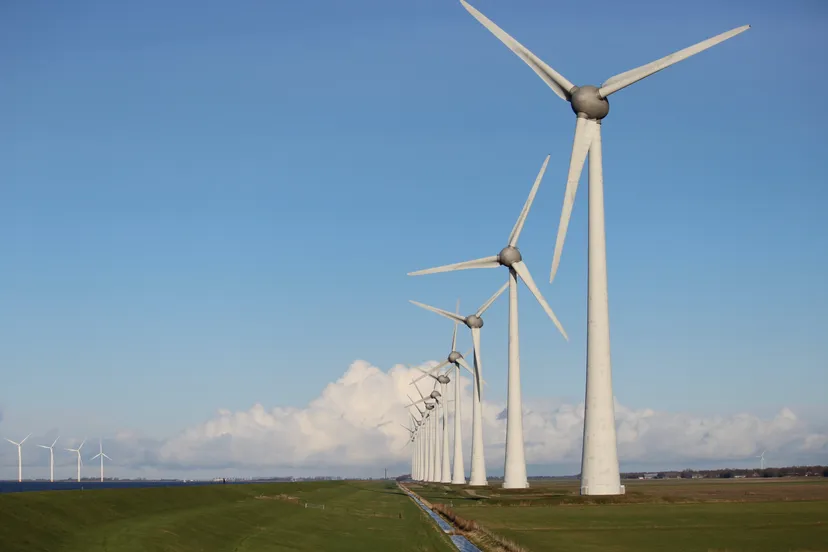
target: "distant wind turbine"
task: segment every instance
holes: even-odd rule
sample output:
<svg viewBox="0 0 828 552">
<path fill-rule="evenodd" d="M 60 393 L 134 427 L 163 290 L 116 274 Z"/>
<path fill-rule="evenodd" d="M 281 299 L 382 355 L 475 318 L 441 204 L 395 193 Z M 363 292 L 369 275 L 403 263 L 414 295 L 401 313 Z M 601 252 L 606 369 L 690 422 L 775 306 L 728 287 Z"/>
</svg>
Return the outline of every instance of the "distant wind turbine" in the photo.
<svg viewBox="0 0 828 552">
<path fill-rule="evenodd" d="M 765 459 L 764 457 L 766 450 L 756 457 L 760 459 L 760 469 L 764 470 L 765 468 Z"/>
<path fill-rule="evenodd" d="M 109 456 L 104 453 L 102 449 L 102 442 L 103 441 L 99 440 L 99 445 L 100 453 L 95 456 L 92 459 L 100 458 L 100 481 L 103 482 L 104 480 L 104 458 L 112 460 Z"/>
<path fill-rule="evenodd" d="M 535 283 L 517 245 L 527 217 L 549 162 L 549 155 L 543 163 L 520 214 L 508 238 L 507 245 L 496 255 L 458 263 L 412 272 L 408 274 L 412 276 L 470 269 L 507 267 L 508 271 L 509 306 L 507 414 L 505 458 L 503 488 L 528 488 L 522 418 L 522 402 L 520 382 L 520 365 L 518 319 L 518 280 L 523 281 L 538 302 L 567 341 L 567 334 Z"/>
<path fill-rule="evenodd" d="M 50 481 L 54 483 L 54 447 L 58 440 L 59 436 L 55 440 L 50 446 L 44 445 L 37 445 L 38 447 L 50 450 Z"/>
<path fill-rule="evenodd" d="M 81 467 L 83 463 L 81 456 L 80 451 L 82 447 L 85 443 L 85 438 L 77 449 L 67 448 L 65 450 L 77 453 L 77 481 L 80 482 L 81 480 Z"/>
<path fill-rule="evenodd" d="M 14 445 L 18 447 L 18 482 L 22 482 L 22 444 L 30 437 L 31 433 L 18 443 L 7 438 L 6 439 L 7 441 Z"/>
</svg>

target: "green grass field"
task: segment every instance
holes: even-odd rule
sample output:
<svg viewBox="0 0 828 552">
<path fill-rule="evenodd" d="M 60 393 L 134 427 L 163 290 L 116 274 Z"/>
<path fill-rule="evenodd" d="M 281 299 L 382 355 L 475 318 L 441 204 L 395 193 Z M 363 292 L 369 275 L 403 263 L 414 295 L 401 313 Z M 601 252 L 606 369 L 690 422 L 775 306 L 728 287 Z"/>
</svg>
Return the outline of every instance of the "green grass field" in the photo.
<svg viewBox="0 0 828 552">
<path fill-rule="evenodd" d="M 458 515 L 476 521 L 488 529 L 534 552 L 550 550 L 615 552 L 668 550 L 677 552 L 740 551 L 751 552 L 828 551 L 828 480 L 676 480 L 627 482 L 627 495 L 595 501 L 578 497 L 578 482 L 532 482 L 532 488 L 519 491 L 506 491 L 495 488 L 473 491 L 441 485 L 409 486 L 431 502 L 449 504 Z"/>
<path fill-rule="evenodd" d="M 5 552 L 94 552 L 99 551 L 126 552 L 323 551 L 448 551 L 453 549 L 449 541 L 416 505 L 391 482 L 320 482 L 199 486 L 193 487 L 12 493 L 0 495 L 0 551 Z M 325 505 L 325 509 L 303 507 L 303 502 Z"/>
</svg>

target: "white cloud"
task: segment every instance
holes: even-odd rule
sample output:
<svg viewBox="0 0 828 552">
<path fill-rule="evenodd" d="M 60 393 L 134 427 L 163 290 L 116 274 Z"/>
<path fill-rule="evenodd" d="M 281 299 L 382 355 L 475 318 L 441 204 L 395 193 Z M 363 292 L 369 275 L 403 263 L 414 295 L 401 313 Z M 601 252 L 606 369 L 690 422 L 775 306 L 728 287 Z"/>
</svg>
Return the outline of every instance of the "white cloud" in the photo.
<svg viewBox="0 0 828 552">
<path fill-rule="evenodd" d="M 402 449 L 407 440 L 407 432 L 399 426 L 407 423 L 407 414 L 402 407 L 407 395 L 417 393 L 408 384 L 417 371 L 398 365 L 385 372 L 364 361 L 355 361 L 339 380 L 328 385 L 319 397 L 302 409 L 276 407 L 269 410 L 258 404 L 243 412 L 219 411 L 215 418 L 164 443 L 158 454 L 158 460 L 171 467 L 234 465 L 260 469 L 264 468 L 313 466 L 334 467 L 373 466 L 406 462 L 409 452 Z M 768 421 L 749 414 L 704 418 L 678 413 L 657 412 L 650 409 L 632 409 L 616 403 L 619 454 L 623 463 L 652 462 L 681 466 L 685 463 L 737 461 L 748 459 L 767 448 L 769 457 L 782 452 L 788 459 L 810 457 L 817 462 L 828 450 L 828 433 L 818 433 L 786 407 Z M 524 406 L 524 421 L 527 461 L 532 464 L 577 464 L 580 460 L 584 405 L 534 401 Z M 486 401 L 484 396 L 484 420 L 488 467 L 502 466 L 505 437 L 505 403 Z M 471 381 L 464 376 L 461 380 L 464 447 L 468 464 L 471 427 Z"/>
<path fill-rule="evenodd" d="M 409 383 L 419 371 L 398 364 L 386 372 L 358 359 L 338 381 L 329 384 L 316 399 L 303 408 L 267 407 L 257 404 L 245 411 L 219 410 L 212 419 L 164 441 L 123 430 L 104 442 L 109 455 L 117 459 L 108 473 L 179 474 L 224 472 L 229 468 L 240 474 L 280 475 L 318 473 L 364 473 L 395 465 L 403 469 L 408 461 L 407 432 L 400 426 L 407 424 L 406 395 L 417 395 Z M 825 462 L 828 455 L 828 428 L 817 427 L 814 420 L 799 419 L 791 409 L 783 408 L 770 420 L 747 414 L 705 417 L 624 407 L 616 402 L 619 453 L 623 468 L 632 469 L 642 464 L 673 468 L 704 464 L 720 466 L 755 465 L 755 456 L 767 448 L 766 458 L 775 465 Z M 580 461 L 584 405 L 551 401 L 528 401 L 524 406 L 524 429 L 528 464 L 560 467 L 558 472 L 574 473 Z M 488 469 L 494 476 L 502 470 L 505 435 L 505 403 L 485 400 L 488 388 L 484 387 L 484 428 Z M 461 377 L 463 436 L 466 464 L 470 461 L 471 413 L 471 381 Z M 0 452 L 4 473 L 12 465 L 10 451 Z"/>
</svg>

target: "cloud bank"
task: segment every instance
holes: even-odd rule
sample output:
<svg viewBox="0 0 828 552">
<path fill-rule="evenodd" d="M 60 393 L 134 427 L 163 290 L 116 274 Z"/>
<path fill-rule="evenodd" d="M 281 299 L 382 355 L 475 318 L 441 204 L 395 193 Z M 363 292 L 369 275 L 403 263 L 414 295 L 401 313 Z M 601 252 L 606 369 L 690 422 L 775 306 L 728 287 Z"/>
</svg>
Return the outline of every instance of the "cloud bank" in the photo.
<svg viewBox="0 0 828 552">
<path fill-rule="evenodd" d="M 320 396 L 303 408 L 267 407 L 257 404 L 245 411 L 219 410 L 213 418 L 162 442 L 125 430 L 104 443 L 111 456 L 119 460 L 110 469 L 162 473 L 219 472 L 230 469 L 241 473 L 269 475 L 339 474 L 380 473 L 381 467 L 397 467 L 404 471 L 410 458 L 407 431 L 400 426 L 407 425 L 406 395 L 417 395 L 409 381 L 421 372 L 398 364 L 386 372 L 359 359 L 336 381 L 326 386 Z M 658 465 L 666 469 L 714 463 L 719 466 L 755 465 L 754 457 L 766 449 L 768 461 L 779 460 L 776 464 L 825 462 L 828 457 L 828 430 L 815 428 L 814 422 L 799 418 L 790 408 L 783 408 L 770 420 L 749 414 L 703 417 L 627 407 L 616 402 L 619 454 L 623 469 L 635 469 L 637 465 Z M 576 473 L 580 462 L 584 406 L 556 401 L 529 401 L 523 406 L 527 463 L 547 467 L 545 473 Z M 491 475 L 498 475 L 502 469 L 505 439 L 505 403 L 486 401 L 484 388 L 484 430 L 487 466 Z M 461 376 L 461 415 L 466 466 L 470 459 L 471 427 L 471 380 Z M 430 391 L 432 384 L 422 379 L 423 392 Z M 433 367 L 436 361 L 421 366 Z M 2 463 L 8 468 L 8 457 Z"/>
</svg>

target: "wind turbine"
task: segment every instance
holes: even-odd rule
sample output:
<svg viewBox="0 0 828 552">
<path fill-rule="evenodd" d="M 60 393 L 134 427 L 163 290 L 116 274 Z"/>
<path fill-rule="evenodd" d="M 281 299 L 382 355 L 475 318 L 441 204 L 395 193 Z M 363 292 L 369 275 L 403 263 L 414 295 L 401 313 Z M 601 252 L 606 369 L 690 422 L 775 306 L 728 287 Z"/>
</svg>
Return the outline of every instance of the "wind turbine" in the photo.
<svg viewBox="0 0 828 552">
<path fill-rule="evenodd" d="M 503 488 L 524 488 L 528 487 L 524 449 L 524 443 L 522 423 L 522 401 L 521 397 L 518 316 L 518 277 L 523 281 L 563 335 L 568 340 L 566 333 L 552 310 L 537 287 L 517 247 L 518 240 L 527 216 L 544 174 L 549 160 L 547 155 L 528 197 L 508 239 L 508 245 L 501 250 L 498 255 L 409 273 L 409 275 L 417 275 L 476 268 L 493 268 L 504 266 L 508 268 L 509 306 L 509 332 L 508 336 L 509 356 L 505 466 Z M 479 349 L 478 343 L 474 348 Z"/>
<path fill-rule="evenodd" d="M 445 483 L 450 483 L 452 482 L 449 452 L 448 419 L 448 410 L 447 405 L 442 405 L 442 423 L 441 470 L 441 478 L 440 482 Z M 446 387 L 451 381 L 448 375 L 442 374 L 436 376 L 424 370 L 420 369 L 424 373 L 435 380 L 435 386 L 438 382 L 441 386 L 442 396 L 446 396 Z"/>
<path fill-rule="evenodd" d="M 37 445 L 38 447 L 50 450 L 50 482 L 54 482 L 54 447 L 58 440 L 59 436 L 55 440 L 50 446 L 44 445 Z"/>
<path fill-rule="evenodd" d="M 64 450 L 77 453 L 77 481 L 80 482 L 81 480 L 81 472 L 82 460 L 81 456 L 80 451 L 82 447 L 85 443 L 85 438 L 77 449 L 67 448 Z"/>
<path fill-rule="evenodd" d="M 415 305 L 446 317 L 454 322 L 456 336 L 457 323 L 461 322 L 470 328 L 472 334 L 475 368 L 472 372 L 462 356 L 458 357 L 455 362 L 456 370 L 455 392 L 457 401 L 459 401 L 459 364 L 463 366 L 472 373 L 473 380 L 472 455 L 472 464 L 469 485 L 474 486 L 487 486 L 482 427 L 482 386 L 484 382 L 481 375 L 482 363 L 480 352 L 480 330 L 483 325 L 482 315 L 506 289 L 509 285 L 508 281 L 478 309 L 477 313 L 464 317 L 459 315 L 459 300 L 457 307 L 457 313 L 453 313 L 414 301 L 409 301 Z M 455 472 L 457 472 L 458 444 L 458 438 L 455 436 Z M 455 434 L 459 436 L 459 417 L 455 415 Z M 462 471 L 462 448 L 460 454 L 460 468 Z M 455 412 L 459 410 L 455 405 Z"/>
<path fill-rule="evenodd" d="M 417 480 L 422 481 L 426 480 L 428 472 L 427 449 L 427 439 L 426 435 L 427 431 L 426 425 L 427 421 L 427 413 L 421 409 L 416 405 L 411 397 L 407 395 L 411 404 L 405 407 L 407 409 L 414 405 L 421 419 L 417 421 L 418 427 L 417 443 L 418 465 L 418 476 Z"/>
<path fill-rule="evenodd" d="M 437 416 L 432 416 L 432 413 L 439 404 L 441 393 L 436 390 L 436 386 L 428 396 L 423 396 L 419 388 L 415 383 L 414 385 L 422 399 L 408 406 L 416 405 L 422 401 L 428 412 L 429 424 L 427 424 L 429 448 L 428 456 L 429 468 L 429 475 L 427 480 L 433 482 L 440 482 L 442 479 L 442 465 L 440 461 L 440 443 L 437 439 L 438 435 L 436 423 Z M 434 403 L 426 402 L 433 399 Z"/>
<path fill-rule="evenodd" d="M 530 67 L 560 98 L 569 102 L 577 117 L 564 201 L 552 264 L 550 282 L 554 279 L 558 267 L 579 180 L 586 158 L 589 153 L 589 197 L 587 363 L 586 402 L 582 462 L 581 495 L 609 495 L 622 494 L 625 488 L 620 485 L 611 373 L 602 162 L 601 123 L 609 111 L 608 96 L 674 64 L 750 29 L 749 25 L 736 28 L 647 64 L 611 77 L 600 86 L 576 86 L 549 66 L 464 0 L 459 0 L 465 9 Z"/>
<path fill-rule="evenodd" d="M 7 441 L 14 445 L 18 447 L 18 482 L 22 482 L 22 444 L 30 437 L 31 433 L 18 443 L 7 438 L 6 439 Z"/>
<path fill-rule="evenodd" d="M 764 457 L 766 450 L 756 457 L 760 459 L 760 469 L 764 470 L 765 468 L 765 459 Z"/>
<path fill-rule="evenodd" d="M 109 456 L 104 453 L 102 449 L 102 440 L 99 440 L 99 445 L 100 453 L 95 456 L 91 459 L 93 460 L 100 457 L 100 481 L 103 482 L 104 480 L 104 458 L 112 460 Z"/>
</svg>

